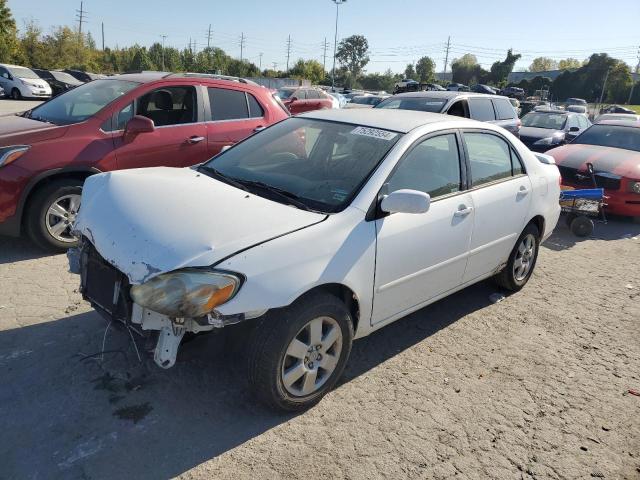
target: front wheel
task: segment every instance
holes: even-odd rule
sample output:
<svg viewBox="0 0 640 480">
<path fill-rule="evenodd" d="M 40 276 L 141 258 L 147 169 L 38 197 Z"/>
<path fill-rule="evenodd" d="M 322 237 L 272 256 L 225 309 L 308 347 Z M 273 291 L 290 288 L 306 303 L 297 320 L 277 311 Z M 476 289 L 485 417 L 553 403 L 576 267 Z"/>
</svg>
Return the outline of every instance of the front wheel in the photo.
<svg viewBox="0 0 640 480">
<path fill-rule="evenodd" d="M 538 228 L 534 224 L 529 224 L 520 235 L 509 257 L 507 264 L 503 270 L 494 277 L 495 282 L 500 286 L 511 291 L 519 291 L 527 283 L 533 272 L 538 257 L 540 234 Z"/>
<path fill-rule="evenodd" d="M 272 408 L 285 411 L 297 411 L 306 409 L 319 402 L 326 393 L 333 388 L 343 371 L 351 350 L 353 335 L 353 322 L 346 306 L 336 297 L 327 293 L 316 293 L 304 297 L 288 307 L 271 311 L 255 326 L 249 343 L 248 366 L 248 376 L 250 387 L 260 400 Z"/>
<path fill-rule="evenodd" d="M 13 88 L 11 92 L 11 95 L 12 99 L 16 100 L 20 100 L 22 97 L 21 93 L 18 88 Z"/>
</svg>

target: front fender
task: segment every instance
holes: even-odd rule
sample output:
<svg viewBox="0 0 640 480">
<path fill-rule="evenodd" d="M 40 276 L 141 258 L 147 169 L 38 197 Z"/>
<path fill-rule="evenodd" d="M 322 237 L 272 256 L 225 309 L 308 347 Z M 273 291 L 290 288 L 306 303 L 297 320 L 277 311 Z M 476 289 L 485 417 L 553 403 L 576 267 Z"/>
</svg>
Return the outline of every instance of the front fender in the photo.
<svg viewBox="0 0 640 480">
<path fill-rule="evenodd" d="M 223 316 L 288 306 L 305 293 L 317 286 L 332 283 L 342 284 L 351 289 L 357 296 L 360 308 L 359 332 L 367 329 L 370 323 L 375 262 L 376 238 L 375 223 L 364 221 L 364 211 L 351 207 L 340 213 L 332 215 L 325 221 L 259 245 L 220 262 L 215 268 L 242 273 L 246 277 L 246 281 L 236 296 L 229 302 L 217 309 Z"/>
</svg>

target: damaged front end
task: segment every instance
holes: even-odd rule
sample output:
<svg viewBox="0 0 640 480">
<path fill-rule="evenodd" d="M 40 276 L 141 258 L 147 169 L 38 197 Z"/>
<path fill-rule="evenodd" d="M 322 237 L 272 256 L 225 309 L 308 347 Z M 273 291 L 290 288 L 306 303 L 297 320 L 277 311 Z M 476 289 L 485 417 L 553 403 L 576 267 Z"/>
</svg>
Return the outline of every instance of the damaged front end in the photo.
<svg viewBox="0 0 640 480">
<path fill-rule="evenodd" d="M 199 333 L 209 331 L 262 315 L 264 312 L 226 316 L 218 314 L 214 308 L 231 300 L 242 286 L 244 279 L 240 274 L 207 268 L 187 268 L 160 274 L 141 284 L 131 284 L 129 278 L 113 265 L 105 260 L 86 237 L 82 237 L 79 246 L 67 252 L 70 272 L 80 274 L 80 292 L 85 300 L 89 302 L 95 310 L 108 320 L 121 322 L 134 331 L 142 335 L 147 331 L 159 331 L 158 338 L 154 353 L 154 360 L 161 368 L 169 368 L 175 364 L 177 352 L 183 336 L 186 332 Z"/>
</svg>

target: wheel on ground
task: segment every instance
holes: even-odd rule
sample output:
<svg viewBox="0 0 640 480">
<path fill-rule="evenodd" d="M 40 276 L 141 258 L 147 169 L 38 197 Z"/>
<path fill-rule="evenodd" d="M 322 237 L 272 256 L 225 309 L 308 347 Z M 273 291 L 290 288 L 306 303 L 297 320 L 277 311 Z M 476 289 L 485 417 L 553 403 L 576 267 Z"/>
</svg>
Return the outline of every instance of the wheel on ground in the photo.
<svg viewBox="0 0 640 480">
<path fill-rule="evenodd" d="M 45 185 L 36 192 L 31 199 L 25 214 L 25 225 L 29 236 L 37 245 L 46 250 L 53 251 L 63 251 L 76 245 L 78 240 L 71 234 L 71 228 L 79 210 L 83 181 L 79 179 L 60 179 Z"/>
<path fill-rule="evenodd" d="M 565 223 L 568 228 L 571 228 L 571 224 L 573 221 L 577 216 L 577 214 L 573 213 L 568 213 L 565 218 Z"/>
<path fill-rule="evenodd" d="M 350 313 L 342 301 L 328 293 L 320 292 L 305 296 L 288 307 L 268 312 L 251 332 L 248 355 L 248 377 L 250 386 L 256 396 L 270 407 L 278 410 L 293 411 L 306 409 L 317 403 L 336 383 L 343 371 L 351 350 L 353 335 L 353 323 Z"/>
<path fill-rule="evenodd" d="M 511 291 L 519 291 L 527 283 L 533 272 L 537 259 L 539 247 L 540 232 L 535 225 L 529 223 L 518 239 L 509 257 L 507 264 L 504 269 L 493 278 L 499 286 Z"/>
<path fill-rule="evenodd" d="M 589 218 L 585 216 L 577 216 L 571 221 L 570 228 L 573 234 L 579 237 L 584 237 L 588 236 L 593 232 L 594 226 L 594 222 Z"/>
<path fill-rule="evenodd" d="M 11 98 L 15 100 L 20 100 L 22 97 L 20 90 L 16 88 L 13 88 L 11 92 Z"/>
</svg>

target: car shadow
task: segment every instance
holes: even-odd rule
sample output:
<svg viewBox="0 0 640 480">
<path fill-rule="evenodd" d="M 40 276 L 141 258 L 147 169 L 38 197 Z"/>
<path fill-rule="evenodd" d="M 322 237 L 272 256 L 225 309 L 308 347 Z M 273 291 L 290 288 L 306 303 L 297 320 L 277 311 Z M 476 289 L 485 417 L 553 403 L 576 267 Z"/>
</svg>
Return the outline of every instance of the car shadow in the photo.
<svg viewBox="0 0 640 480">
<path fill-rule="evenodd" d="M 0 265 L 3 264 L 35 259 L 55 255 L 49 252 L 44 251 L 35 245 L 28 239 L 24 237 L 17 238 L 11 237 L 0 236 Z"/>
<path fill-rule="evenodd" d="M 608 216 L 606 223 L 598 219 L 594 220 L 595 225 L 593 233 L 589 236 L 581 238 L 573 234 L 567 226 L 565 222 L 565 216 L 562 215 L 553 233 L 541 246 L 555 251 L 559 251 L 568 249 L 579 243 L 590 240 L 603 240 L 608 241 L 626 238 L 632 238 L 640 236 L 640 223 L 636 223 L 628 217 Z"/>
<path fill-rule="evenodd" d="M 176 366 L 163 371 L 145 356 L 143 341 L 135 343 L 144 359 L 140 363 L 127 329 L 110 327 L 105 336 L 106 322 L 93 311 L 53 321 L 0 332 L 0 370 L 4 372 L 0 400 L 0 463 L 7 478 L 171 478 L 220 455 L 293 418 L 294 414 L 278 414 L 264 408 L 249 395 L 240 355 L 226 356 L 218 354 L 223 350 L 223 336 L 218 333 L 202 336 L 182 346 Z M 345 374 L 338 388 L 467 315 L 490 304 L 488 297 L 496 289 L 483 282 L 416 312 L 355 343 Z"/>
</svg>

